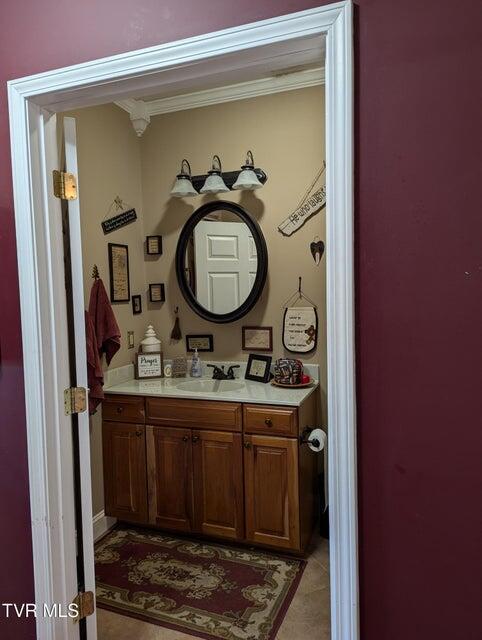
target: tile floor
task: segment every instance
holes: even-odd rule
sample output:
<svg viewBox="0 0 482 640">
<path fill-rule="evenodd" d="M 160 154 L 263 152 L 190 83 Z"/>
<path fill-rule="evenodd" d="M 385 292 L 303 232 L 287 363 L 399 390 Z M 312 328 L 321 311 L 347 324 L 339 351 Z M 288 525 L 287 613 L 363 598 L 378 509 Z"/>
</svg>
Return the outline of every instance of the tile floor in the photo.
<svg viewBox="0 0 482 640">
<path fill-rule="evenodd" d="M 328 541 L 316 535 L 312 542 L 305 570 L 299 586 L 275 640 L 329 640 L 330 636 L 329 568 Z M 192 640 L 193 636 L 172 630 L 100 609 L 97 611 L 98 627 L 98 640 L 166 640 Z"/>
</svg>

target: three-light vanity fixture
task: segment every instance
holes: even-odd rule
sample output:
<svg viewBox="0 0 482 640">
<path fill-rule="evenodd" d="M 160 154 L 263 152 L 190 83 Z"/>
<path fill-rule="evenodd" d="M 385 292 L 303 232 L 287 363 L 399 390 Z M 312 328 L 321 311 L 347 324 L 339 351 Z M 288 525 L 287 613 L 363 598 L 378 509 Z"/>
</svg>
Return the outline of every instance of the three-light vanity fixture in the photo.
<svg viewBox="0 0 482 640">
<path fill-rule="evenodd" d="M 267 180 L 267 174 L 261 169 L 255 168 L 253 154 L 249 150 L 246 155 L 246 160 L 239 171 L 223 172 L 221 161 L 218 155 L 213 156 L 211 169 L 205 175 L 192 176 L 190 164 L 187 159 L 182 160 L 180 173 L 176 177 L 174 185 L 170 193 L 172 197 L 184 198 L 196 196 L 200 193 L 205 194 L 213 194 L 229 192 L 231 190 L 253 190 L 261 188 Z"/>
</svg>

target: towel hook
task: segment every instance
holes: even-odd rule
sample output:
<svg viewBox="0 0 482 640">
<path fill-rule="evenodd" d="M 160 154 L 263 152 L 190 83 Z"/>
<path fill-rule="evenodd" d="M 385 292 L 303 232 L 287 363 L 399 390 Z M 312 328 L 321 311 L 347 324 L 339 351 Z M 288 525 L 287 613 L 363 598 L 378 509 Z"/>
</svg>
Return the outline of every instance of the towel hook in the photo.
<svg viewBox="0 0 482 640">
<path fill-rule="evenodd" d="M 98 268 L 96 264 L 94 264 L 93 267 L 92 274 L 92 278 L 95 279 L 99 279 L 99 272 Z"/>
</svg>

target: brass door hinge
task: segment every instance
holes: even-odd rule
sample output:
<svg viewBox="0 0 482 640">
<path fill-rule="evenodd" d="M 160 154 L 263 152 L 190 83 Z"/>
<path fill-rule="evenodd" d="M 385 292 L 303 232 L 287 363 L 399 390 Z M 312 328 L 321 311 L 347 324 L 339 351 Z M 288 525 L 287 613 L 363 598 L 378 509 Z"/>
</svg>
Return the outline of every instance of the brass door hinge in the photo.
<svg viewBox="0 0 482 640">
<path fill-rule="evenodd" d="M 57 170 L 53 170 L 53 180 L 54 196 L 63 200 L 72 200 L 77 199 L 77 183 L 76 176 L 71 173 Z"/>
<path fill-rule="evenodd" d="M 64 390 L 64 401 L 65 415 L 77 414 L 86 411 L 86 389 L 82 387 L 72 387 Z"/>
<path fill-rule="evenodd" d="M 92 591 L 88 591 L 86 592 L 79 592 L 75 598 L 72 604 L 77 605 L 78 614 L 74 621 L 77 622 L 93 614 L 95 606 L 94 603 L 94 595 Z"/>
</svg>

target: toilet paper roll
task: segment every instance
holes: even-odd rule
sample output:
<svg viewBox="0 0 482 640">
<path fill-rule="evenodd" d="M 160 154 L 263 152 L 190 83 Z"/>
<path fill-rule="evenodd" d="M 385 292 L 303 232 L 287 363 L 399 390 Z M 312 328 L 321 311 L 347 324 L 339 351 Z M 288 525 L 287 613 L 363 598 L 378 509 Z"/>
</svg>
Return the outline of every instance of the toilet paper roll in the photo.
<svg viewBox="0 0 482 640">
<path fill-rule="evenodd" d="M 318 452 L 322 451 L 325 447 L 326 443 L 326 439 L 327 437 L 325 432 L 320 428 L 316 428 L 310 433 L 307 439 L 307 443 L 309 448 L 314 452 Z"/>
</svg>

